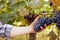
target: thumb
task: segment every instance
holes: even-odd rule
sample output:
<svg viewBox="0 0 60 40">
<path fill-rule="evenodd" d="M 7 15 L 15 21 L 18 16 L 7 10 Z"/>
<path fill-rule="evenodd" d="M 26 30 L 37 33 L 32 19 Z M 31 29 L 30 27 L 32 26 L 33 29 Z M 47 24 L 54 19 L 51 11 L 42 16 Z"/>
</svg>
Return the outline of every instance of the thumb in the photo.
<svg viewBox="0 0 60 40">
<path fill-rule="evenodd" d="M 33 23 L 37 22 L 40 17 L 38 15 L 33 22 L 35 22 Z"/>
<path fill-rule="evenodd" d="M 38 20 L 40 17 L 38 15 L 33 22 L 30 24 L 35 25 Z"/>
</svg>

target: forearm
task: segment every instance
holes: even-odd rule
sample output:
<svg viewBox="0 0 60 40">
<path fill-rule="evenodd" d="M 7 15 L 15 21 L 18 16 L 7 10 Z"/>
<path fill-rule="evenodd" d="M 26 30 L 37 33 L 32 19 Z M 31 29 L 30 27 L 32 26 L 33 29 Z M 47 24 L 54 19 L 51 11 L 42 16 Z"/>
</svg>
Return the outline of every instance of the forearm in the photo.
<svg viewBox="0 0 60 40">
<path fill-rule="evenodd" d="M 33 29 L 32 31 L 32 27 L 31 29 L 29 25 L 28 27 L 13 27 L 11 31 L 10 37 L 14 37 L 20 35 L 31 33 L 32 33 Z"/>
<path fill-rule="evenodd" d="M 25 27 L 14 27 L 13 25 L 5 24 L 0 23 L 0 28 L 1 28 L 0 32 L 1 30 L 0 35 L 2 37 L 6 37 L 4 38 L 9 37 L 7 38 L 11 37 L 14 37 L 20 35 L 32 33 L 35 33 L 34 28 L 33 28 L 37 21 L 39 17 L 39 16 L 29 25 L 31 26 Z"/>
</svg>

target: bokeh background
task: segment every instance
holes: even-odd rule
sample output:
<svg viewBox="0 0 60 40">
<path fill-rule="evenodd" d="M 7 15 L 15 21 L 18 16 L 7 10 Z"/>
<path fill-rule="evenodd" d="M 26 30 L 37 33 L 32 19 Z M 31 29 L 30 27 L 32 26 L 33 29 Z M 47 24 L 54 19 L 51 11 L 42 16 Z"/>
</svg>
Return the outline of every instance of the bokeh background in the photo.
<svg viewBox="0 0 60 40">
<path fill-rule="evenodd" d="M 53 16 L 53 11 L 55 7 L 53 7 L 54 5 L 53 4 L 51 8 L 49 4 L 50 4 L 50 0 L 0 0 L 0 21 L 3 22 L 4 24 L 10 24 L 18 27 L 18 26 L 27 26 L 30 25 L 30 24 L 36 18 L 37 15 L 40 15 L 40 17 L 51 17 L 51 14 Z M 59 33 L 60 31 L 59 32 L 56 26 L 55 23 L 52 23 L 50 26 L 47 27 L 44 31 L 32 35 L 35 35 L 32 40 L 34 39 L 34 40 L 60 40 L 59 38 L 60 38 L 60 36 L 59 36 L 60 34 Z M 30 40 L 32 37 L 29 36 L 29 34 L 26 34 L 26 35 L 20 35 L 21 36 L 13 37 L 13 38 L 10 38 L 10 40 Z M 57 7 L 56 10 L 59 10 L 60 6 Z M 0 38 L 0 40 L 5 40 L 5 38 Z M 55 2 L 55 0 L 52 1 Z M 26 17 L 26 16 L 28 16 Z M 59 1 L 59 0 L 58 1 Z M 44 15 L 45 15 L 45 16 Z M 28 17 L 28 18 L 27 18 Z"/>
</svg>

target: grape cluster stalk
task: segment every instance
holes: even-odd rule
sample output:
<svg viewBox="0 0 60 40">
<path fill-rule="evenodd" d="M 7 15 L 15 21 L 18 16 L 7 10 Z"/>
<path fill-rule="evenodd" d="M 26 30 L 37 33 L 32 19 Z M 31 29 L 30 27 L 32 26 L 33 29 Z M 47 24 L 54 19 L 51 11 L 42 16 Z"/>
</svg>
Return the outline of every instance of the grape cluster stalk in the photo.
<svg viewBox="0 0 60 40">
<path fill-rule="evenodd" d="M 40 18 L 36 24 L 35 23 L 34 29 L 37 33 L 38 31 L 42 30 L 41 27 L 44 28 L 45 28 L 45 24 L 48 26 L 52 24 L 50 23 L 56 23 L 56 28 L 57 26 L 58 30 L 60 30 L 60 12 L 56 14 L 55 14 L 53 18 L 46 17 L 42 18 Z"/>
</svg>

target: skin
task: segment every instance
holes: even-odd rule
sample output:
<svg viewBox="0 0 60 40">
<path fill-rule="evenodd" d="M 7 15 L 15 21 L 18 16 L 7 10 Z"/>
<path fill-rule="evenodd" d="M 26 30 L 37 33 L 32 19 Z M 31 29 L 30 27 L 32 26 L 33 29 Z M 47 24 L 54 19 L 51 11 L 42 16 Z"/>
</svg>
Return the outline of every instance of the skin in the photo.
<svg viewBox="0 0 60 40">
<path fill-rule="evenodd" d="M 35 25 L 39 18 L 39 16 L 37 17 L 36 18 L 29 26 L 25 27 L 16 27 L 14 26 L 11 31 L 10 36 L 11 37 L 19 36 L 20 35 L 32 33 L 36 33 L 34 29 L 34 25 Z M 45 28 L 41 27 L 42 30 L 39 31 L 42 31 L 46 28 L 46 24 L 45 23 Z"/>
<path fill-rule="evenodd" d="M 25 27 L 16 27 L 14 26 L 11 31 L 10 36 L 11 37 L 19 36 L 20 35 L 32 33 L 35 33 L 34 28 L 33 28 L 37 21 L 38 21 L 39 17 L 39 15 L 29 26 Z"/>
</svg>

